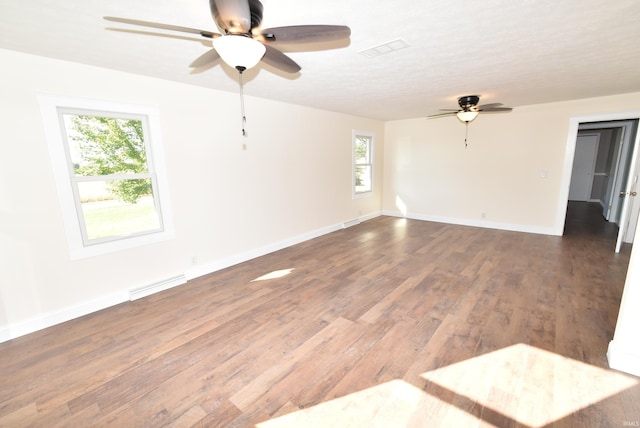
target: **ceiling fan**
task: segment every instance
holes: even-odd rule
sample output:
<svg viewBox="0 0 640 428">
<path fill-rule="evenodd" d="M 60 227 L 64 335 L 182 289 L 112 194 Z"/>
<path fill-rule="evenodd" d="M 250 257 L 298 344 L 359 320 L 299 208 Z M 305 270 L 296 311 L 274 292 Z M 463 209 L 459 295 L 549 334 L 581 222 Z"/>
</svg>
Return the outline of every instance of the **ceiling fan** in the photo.
<svg viewBox="0 0 640 428">
<path fill-rule="evenodd" d="M 480 112 L 487 113 L 491 113 L 508 112 L 514 110 L 510 107 L 503 107 L 503 103 L 494 103 L 482 105 L 478 105 L 480 98 L 478 95 L 467 95 L 458 98 L 459 109 L 439 109 L 445 113 L 441 113 L 427 116 L 427 119 L 437 118 L 449 116 L 456 116 L 462 122 L 464 122 L 467 127 L 465 131 L 465 147 L 467 147 L 468 124 L 478 116 Z"/>
<path fill-rule="evenodd" d="M 259 29 L 263 16 L 263 4 L 258 0 L 209 0 L 211 12 L 220 33 L 212 31 L 134 19 L 105 16 L 105 20 L 121 23 L 194 34 L 213 40 L 213 48 L 192 62 L 190 66 L 195 68 L 204 66 L 221 58 L 226 63 L 240 72 L 253 67 L 261 61 L 287 73 L 296 73 L 302 69 L 298 64 L 282 52 L 269 45 L 276 42 L 284 44 L 298 44 L 335 41 L 348 38 L 351 32 L 349 27 L 337 25 L 306 25 L 288 26 Z"/>
<path fill-rule="evenodd" d="M 428 116 L 427 118 L 436 118 L 448 116 L 457 116 L 460 121 L 468 123 L 474 120 L 480 112 L 490 113 L 493 112 L 505 112 L 512 111 L 512 108 L 508 107 L 502 107 L 503 103 L 494 103 L 477 106 L 480 98 L 478 95 L 468 95 L 458 98 L 458 104 L 461 109 L 440 109 L 440 111 L 446 112 Z"/>
<path fill-rule="evenodd" d="M 121 23 L 199 35 L 212 40 L 213 48 L 206 52 L 191 63 L 189 67 L 198 68 L 213 63 L 219 59 L 239 71 L 242 129 L 242 135 L 246 137 L 242 75 L 244 71 L 253 67 L 261 61 L 282 71 L 289 73 L 297 73 L 302 69 L 298 64 L 280 50 L 269 45 L 278 42 L 286 45 L 337 41 L 349 38 L 351 31 L 349 27 L 338 25 L 306 25 L 288 26 L 259 29 L 263 16 L 263 4 L 258 0 L 209 0 L 211 13 L 220 33 L 193 28 L 140 20 L 108 16 L 104 16 L 105 20 Z"/>
</svg>

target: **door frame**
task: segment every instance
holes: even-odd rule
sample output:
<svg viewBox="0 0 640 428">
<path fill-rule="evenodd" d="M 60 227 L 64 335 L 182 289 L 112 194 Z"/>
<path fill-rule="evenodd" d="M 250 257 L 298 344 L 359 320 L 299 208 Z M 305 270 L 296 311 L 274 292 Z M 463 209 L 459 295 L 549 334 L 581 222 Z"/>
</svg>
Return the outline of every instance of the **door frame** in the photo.
<svg viewBox="0 0 640 428">
<path fill-rule="evenodd" d="M 620 121 L 631 120 L 640 120 L 640 110 L 633 110 L 633 111 L 605 113 L 581 116 L 575 116 L 570 118 L 566 144 L 562 176 L 558 202 L 557 207 L 556 220 L 554 234 L 561 236 L 563 235 L 567 211 L 569 190 L 577 137 L 580 124 L 590 122 Z M 640 130 L 636 132 L 635 141 L 637 147 L 640 134 Z"/>
</svg>

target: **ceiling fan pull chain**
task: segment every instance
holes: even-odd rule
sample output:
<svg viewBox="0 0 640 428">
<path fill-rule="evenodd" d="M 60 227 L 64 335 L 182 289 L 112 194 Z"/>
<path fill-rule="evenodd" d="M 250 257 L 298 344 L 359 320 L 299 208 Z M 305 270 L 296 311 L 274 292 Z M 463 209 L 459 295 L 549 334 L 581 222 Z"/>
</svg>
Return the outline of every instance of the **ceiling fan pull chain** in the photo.
<svg viewBox="0 0 640 428">
<path fill-rule="evenodd" d="M 244 67 L 239 66 L 235 68 L 237 68 L 239 72 L 239 82 L 240 94 L 241 114 L 242 134 L 245 138 L 246 136 L 246 129 L 245 131 L 246 119 L 244 102 L 243 87 L 243 80 L 242 76 L 245 69 Z"/>
<path fill-rule="evenodd" d="M 469 122 L 467 120 L 465 123 L 465 150 L 468 146 L 467 142 L 468 132 L 468 126 Z"/>
</svg>

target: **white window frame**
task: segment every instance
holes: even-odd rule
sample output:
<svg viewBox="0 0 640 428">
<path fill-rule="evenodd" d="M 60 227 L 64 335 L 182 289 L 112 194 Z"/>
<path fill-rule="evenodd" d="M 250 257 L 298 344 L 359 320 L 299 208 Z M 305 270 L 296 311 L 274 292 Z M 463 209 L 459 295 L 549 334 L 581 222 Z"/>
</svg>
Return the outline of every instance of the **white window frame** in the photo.
<svg viewBox="0 0 640 428">
<path fill-rule="evenodd" d="M 375 145 L 375 135 L 373 132 L 354 130 L 352 130 L 352 193 L 354 199 L 368 197 L 373 194 L 375 184 L 374 181 L 374 167 Z M 371 190 L 367 191 L 356 191 L 356 167 L 366 165 L 370 166 L 371 182 Z M 370 138 L 369 156 L 370 155 L 369 163 L 365 164 L 356 164 L 356 156 L 355 152 L 356 148 L 356 139 L 361 136 Z"/>
<path fill-rule="evenodd" d="M 160 128 L 159 110 L 153 107 L 89 99 L 42 94 L 38 96 L 48 148 L 57 189 L 71 260 L 80 259 L 119 251 L 168 240 L 175 237 L 165 168 Z M 153 186 L 157 212 L 160 218 L 160 230 L 142 233 L 116 239 L 87 241 L 84 236 L 82 209 L 72 181 L 73 169 L 70 164 L 64 126 L 61 113 L 73 113 L 90 115 L 142 119 L 144 126 L 146 150 L 149 171 Z"/>
</svg>

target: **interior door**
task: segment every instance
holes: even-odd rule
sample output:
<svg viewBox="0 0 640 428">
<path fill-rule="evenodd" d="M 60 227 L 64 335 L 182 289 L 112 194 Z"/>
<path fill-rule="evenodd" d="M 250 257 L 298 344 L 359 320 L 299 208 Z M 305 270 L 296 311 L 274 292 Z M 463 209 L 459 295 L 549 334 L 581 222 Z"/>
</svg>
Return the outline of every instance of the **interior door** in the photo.
<svg viewBox="0 0 640 428">
<path fill-rule="evenodd" d="M 596 159 L 599 138 L 598 134 L 582 134 L 577 137 L 569 191 L 569 200 L 576 201 L 589 201 L 591 198 L 591 193 L 593 182 L 593 177 Z"/>
<path fill-rule="evenodd" d="M 631 172 L 628 176 L 624 190 L 620 192 L 620 197 L 624 197 L 624 201 L 622 205 L 622 211 L 620 217 L 619 229 L 615 251 L 616 253 L 620 252 L 621 246 L 629 228 L 630 222 L 631 209 L 634 201 L 637 197 L 637 193 L 638 169 L 639 165 L 638 161 L 639 145 L 638 141 L 640 137 L 640 133 L 636 132 L 635 140 L 633 149 L 633 153 L 629 170 Z M 638 219 L 633 219 L 636 221 L 632 222 L 635 225 Z"/>
<path fill-rule="evenodd" d="M 619 226 L 621 226 L 622 209 L 624 204 L 626 193 L 628 190 L 628 182 L 630 175 L 631 164 L 633 157 L 632 150 L 635 146 L 633 141 L 634 135 L 633 129 L 631 123 L 622 127 L 620 144 L 619 157 L 616 167 L 614 177 L 614 185 L 610 200 L 611 212 L 608 220 L 614 222 Z"/>
<path fill-rule="evenodd" d="M 625 161 L 627 157 L 625 153 L 631 144 L 624 144 L 624 140 L 626 131 L 626 127 L 619 127 L 619 136 L 615 142 L 613 157 L 615 160 L 610 170 L 610 179 L 607 190 L 605 200 L 604 215 L 607 221 L 618 223 L 619 215 L 621 204 L 619 200 L 619 193 L 622 189 Z"/>
<path fill-rule="evenodd" d="M 634 239 L 640 212 L 640 199 L 637 195 L 640 190 L 638 187 L 638 174 L 637 170 L 633 178 L 634 182 L 630 194 L 631 198 L 629 218 L 628 222 L 626 226 L 627 230 L 623 238 L 623 242 L 629 243 L 633 243 Z"/>
</svg>

